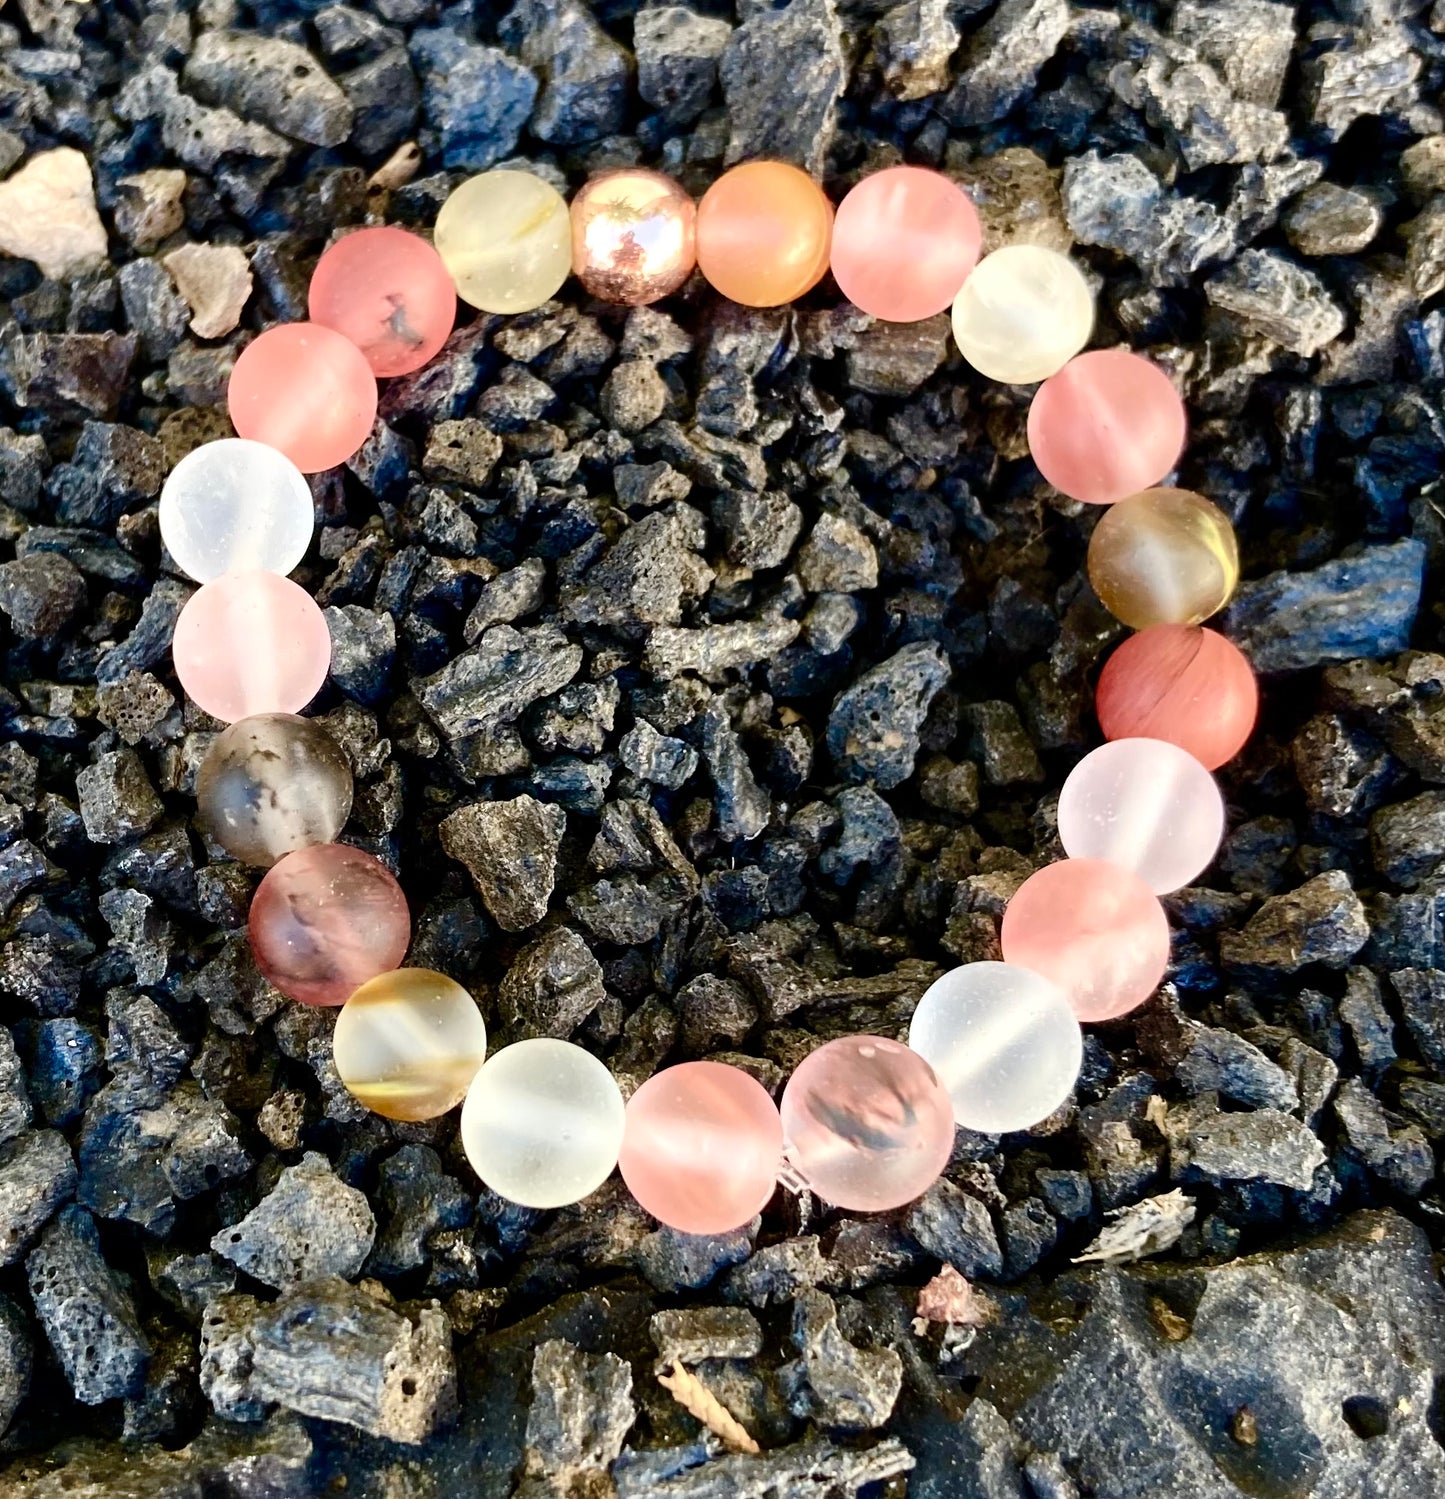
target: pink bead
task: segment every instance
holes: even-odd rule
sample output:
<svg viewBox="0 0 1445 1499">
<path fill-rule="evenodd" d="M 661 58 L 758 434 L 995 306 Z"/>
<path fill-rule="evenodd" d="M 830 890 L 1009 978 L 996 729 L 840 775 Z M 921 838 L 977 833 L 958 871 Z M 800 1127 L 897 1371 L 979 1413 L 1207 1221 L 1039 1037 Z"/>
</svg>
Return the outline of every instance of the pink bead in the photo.
<svg viewBox="0 0 1445 1499">
<path fill-rule="evenodd" d="M 308 305 L 312 322 L 338 332 L 359 348 L 377 377 L 395 376 L 419 369 L 439 351 L 455 324 L 457 292 L 436 249 L 420 237 L 394 226 L 367 227 L 345 235 L 323 252 L 310 283 Z"/>
<path fill-rule="evenodd" d="M 873 1036 L 848 1036 L 828 1043 L 811 1053 L 792 1074 L 780 1103 L 787 1158 L 812 1191 L 829 1204 L 854 1211 L 884 1211 L 916 1199 L 936 1180 L 950 1157 L 955 1135 L 952 1099 L 924 1058 L 900 1043 Z"/>
<path fill-rule="evenodd" d="M 172 649 L 174 668 L 184 690 L 204 711 L 227 723 L 261 713 L 298 713 L 317 694 L 326 679 L 331 659 L 331 642 L 324 615 L 310 594 L 289 579 L 267 572 L 225 574 L 197 590 L 177 618 Z"/>
<path fill-rule="evenodd" d="M 1155 485 L 1171 472 L 1183 451 L 1186 434 L 1185 405 L 1166 374 L 1149 360 L 1120 348 L 1079 354 L 1037 389 L 1026 420 L 1030 454 L 1045 479 L 1067 496 L 1089 503 L 1109 504 Z"/>
<path fill-rule="evenodd" d="M 847 193 L 836 211 L 831 250 L 831 270 L 845 296 L 864 312 L 891 322 L 912 322 L 932 316 L 948 308 L 978 260 L 982 234 L 979 217 L 971 201 L 957 185 L 939 172 L 912 166 L 896 166 L 866 176 Z"/>
<path fill-rule="evenodd" d="M 1096 710 L 1103 733 L 1110 740 L 1140 737 L 1163 740 L 1189 751 L 1206 769 L 1213 770 L 1237 754 L 1252 732 L 1258 709 L 1258 688 L 1251 665 L 1237 647 L 1218 632 L 1187 625 L 1166 623 L 1151 626 L 1126 640 L 1106 662 L 1096 689 Z"/>
<path fill-rule="evenodd" d="M 1080 1021 L 1100 1021 L 1121 1016 L 1144 1002 L 1154 993 L 1168 965 L 1170 942 L 1167 918 L 1157 898 L 1137 876 L 1118 865 L 1092 859 L 1066 859 L 1041 868 L 1020 886 L 1005 909 L 1000 940 L 1005 961 L 1031 969 L 1054 982 L 1068 997 Z"/>
<path fill-rule="evenodd" d="M 237 359 L 228 384 L 228 410 L 237 435 L 269 444 L 284 453 L 304 473 L 316 473 L 335 467 L 354 455 L 370 436 L 376 417 L 378 396 L 375 376 L 364 355 L 350 339 L 315 323 L 288 323 L 269 328 L 249 344 Z"/>
<path fill-rule="evenodd" d="M 309 1005 L 340 1006 L 364 983 L 401 965 L 410 941 L 410 916 L 404 894 L 389 870 L 374 857 L 347 845 L 328 843 L 301 849 L 284 856 L 264 877 L 254 895 L 249 912 L 248 935 L 258 967 L 267 980 L 289 998 Z"/>
<path fill-rule="evenodd" d="M 781 1162 L 782 1131 L 777 1108 L 767 1091 L 747 1073 L 726 1064 L 702 1061 L 670 1066 L 647 1080 L 629 1099 L 619 1166 L 624 1181 L 641 1206 L 659 1221 L 681 1232 L 700 1234 L 726 1233 L 747 1223 L 771 1198 Z"/>
</svg>

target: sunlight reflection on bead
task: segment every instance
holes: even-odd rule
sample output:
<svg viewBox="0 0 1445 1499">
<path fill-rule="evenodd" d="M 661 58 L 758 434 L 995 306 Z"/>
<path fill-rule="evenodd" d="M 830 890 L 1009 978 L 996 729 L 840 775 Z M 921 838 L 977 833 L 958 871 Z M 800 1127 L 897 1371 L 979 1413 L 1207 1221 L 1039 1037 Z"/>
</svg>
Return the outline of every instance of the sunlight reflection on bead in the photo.
<svg viewBox="0 0 1445 1499">
<path fill-rule="evenodd" d="M 987 961 L 967 964 L 942 975 L 921 997 L 910 1024 L 909 1043 L 933 1068 L 951 1097 L 956 1124 L 981 1132 L 1002 1133 L 1029 1128 L 1054 1113 L 1072 1092 L 1082 1060 L 1082 1038 L 1079 1024 L 1064 993 L 1038 973 L 1011 964 Z"/>
<path fill-rule="evenodd" d="M 486 1055 L 486 1027 L 474 998 L 452 979 L 427 969 L 403 968 L 381 974 L 355 990 L 339 1013 L 333 1037 L 333 1059 L 342 1084 L 369 1109 L 388 1118 L 412 1122 L 435 1118 L 460 1104 Z"/>
<path fill-rule="evenodd" d="M 678 183 L 660 173 L 638 169 L 625 169 L 603 173 L 590 179 L 573 198 L 570 209 L 572 233 L 572 269 L 588 293 L 606 301 L 628 305 L 647 305 L 673 292 L 685 282 L 695 266 L 695 204 Z"/>
</svg>

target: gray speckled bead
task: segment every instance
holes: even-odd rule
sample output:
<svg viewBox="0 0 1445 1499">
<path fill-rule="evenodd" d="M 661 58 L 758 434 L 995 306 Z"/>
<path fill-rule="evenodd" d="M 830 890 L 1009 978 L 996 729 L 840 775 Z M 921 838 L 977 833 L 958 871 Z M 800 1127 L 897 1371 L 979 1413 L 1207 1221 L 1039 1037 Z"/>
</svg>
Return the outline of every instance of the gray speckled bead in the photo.
<svg viewBox="0 0 1445 1499">
<path fill-rule="evenodd" d="M 219 735 L 208 752 L 197 777 L 198 818 L 204 831 L 239 861 L 268 868 L 285 855 L 300 848 L 334 841 L 349 817 L 354 784 L 349 763 L 342 749 L 316 722 L 291 714 L 260 714 L 240 720 Z"/>
</svg>

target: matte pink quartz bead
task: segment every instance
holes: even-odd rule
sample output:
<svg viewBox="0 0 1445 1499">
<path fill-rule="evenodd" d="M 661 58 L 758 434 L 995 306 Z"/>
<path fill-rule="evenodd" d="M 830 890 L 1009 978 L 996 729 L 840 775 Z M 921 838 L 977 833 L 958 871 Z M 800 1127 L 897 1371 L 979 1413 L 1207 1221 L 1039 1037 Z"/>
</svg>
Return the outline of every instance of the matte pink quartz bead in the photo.
<svg viewBox="0 0 1445 1499">
<path fill-rule="evenodd" d="M 202 710 L 227 723 L 261 713 L 297 713 L 311 701 L 326 680 L 331 658 L 331 641 L 323 613 L 310 594 L 291 580 L 270 572 L 227 573 L 198 589 L 178 616 L 172 646 L 174 668 L 184 690 Z"/>
<path fill-rule="evenodd" d="M 1165 623 L 1149 627 L 1126 640 L 1107 661 L 1098 681 L 1095 704 L 1101 729 L 1108 740 L 1139 737 L 1164 740 L 1187 750 L 1207 769 L 1214 770 L 1237 754 L 1252 733 L 1258 709 L 1258 688 L 1252 667 L 1243 653 L 1219 632 L 1192 626 Z"/>
<path fill-rule="evenodd" d="M 376 418 L 378 398 L 376 378 L 365 356 L 349 338 L 315 323 L 296 322 L 271 327 L 251 342 L 237 359 L 228 384 L 228 409 L 236 434 L 277 447 L 304 473 L 316 473 L 335 467 L 354 455 L 370 436 Z"/>
<path fill-rule="evenodd" d="M 1158 987 L 1168 963 L 1170 942 L 1167 918 L 1156 896 L 1136 875 L 1121 866 L 1099 860 L 1070 858 L 1045 866 L 1020 885 L 1005 910 L 1000 937 L 1004 961 L 1037 971 L 1065 992 L 1081 1022 L 1106 1020 L 1125 1014 L 1147 1000 Z"/>
<path fill-rule="evenodd" d="M 1045 479 L 1067 496 L 1089 503 L 1109 504 L 1155 485 L 1174 469 L 1186 442 L 1185 405 L 1166 374 L 1149 360 L 1121 348 L 1080 353 L 1040 386 L 1033 398 L 1027 418 L 1027 435 L 1031 456 Z"/>
<path fill-rule="evenodd" d="M 311 321 L 341 334 L 359 348 L 377 377 L 390 377 L 418 370 L 439 351 L 454 327 L 457 304 L 455 287 L 437 251 L 421 237 L 393 226 L 375 226 L 348 233 L 323 252 L 310 283 L 308 305 Z"/>
<path fill-rule="evenodd" d="M 854 1211 L 881 1211 L 899 1207 L 921 1195 L 941 1173 L 950 1156 L 956 1132 L 951 1098 L 926 1060 L 903 1044 L 873 1036 L 850 1036 L 829 1042 L 811 1053 L 792 1074 L 781 1102 L 786 1158 L 810 1189 L 827 1203 Z"/>
<path fill-rule="evenodd" d="M 1097 858 L 1121 865 L 1138 875 L 1157 895 L 1167 894 L 1193 882 L 1214 858 L 1224 833 L 1225 805 L 1214 779 L 1195 757 L 1176 745 L 1158 739 L 1122 738 L 1096 748 L 1075 766 L 1064 783 L 1057 808 L 1060 840 L 1071 858 Z"/>
<path fill-rule="evenodd" d="M 401 966 L 410 940 L 410 916 L 405 896 L 393 875 L 378 859 L 345 844 L 327 843 L 300 849 L 285 856 L 270 869 L 255 892 L 249 911 L 248 934 L 257 965 L 265 978 L 290 999 L 317 1006 L 341 1006 L 358 987 L 380 974 Z"/>
<path fill-rule="evenodd" d="M 915 166 L 896 166 L 868 175 L 849 191 L 836 211 L 831 250 L 831 267 L 842 293 L 861 310 L 889 322 L 909 322 L 928 318 L 948 308 L 977 262 L 982 238 L 979 216 L 965 192 L 941 173 Z"/>
<path fill-rule="evenodd" d="M 628 1100 L 619 1167 L 626 1185 L 643 1208 L 661 1222 L 684 1233 L 707 1234 L 728 1232 L 745 1224 L 766 1205 L 774 1190 L 782 1156 L 782 1130 L 777 1108 L 767 1091 L 747 1073 L 726 1064 L 701 1061 L 670 1066 L 647 1080 Z"/>
</svg>

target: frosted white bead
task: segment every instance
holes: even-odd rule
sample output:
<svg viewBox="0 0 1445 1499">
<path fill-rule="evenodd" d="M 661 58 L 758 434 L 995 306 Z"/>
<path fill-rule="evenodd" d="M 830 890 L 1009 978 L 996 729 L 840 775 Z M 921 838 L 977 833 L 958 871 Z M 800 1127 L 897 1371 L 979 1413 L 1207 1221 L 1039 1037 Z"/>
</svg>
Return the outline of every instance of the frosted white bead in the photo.
<svg viewBox="0 0 1445 1499">
<path fill-rule="evenodd" d="M 1225 829 L 1224 803 L 1214 778 L 1195 757 L 1175 744 L 1148 738 L 1122 738 L 1099 746 L 1076 765 L 1063 785 L 1058 808 L 1059 836 L 1070 858 L 1106 860 L 1131 870 L 1158 895 L 1167 894 L 1189 884 L 1213 861 Z"/>
<path fill-rule="evenodd" d="M 932 1066 L 951 1098 L 957 1124 L 985 1133 L 1003 1133 L 1028 1128 L 1051 1115 L 1070 1095 L 1082 1063 L 1082 1038 L 1079 1024 L 1065 995 L 1054 984 L 1033 971 L 1002 962 L 977 962 L 954 969 L 935 982 L 920 999 L 911 1023 L 908 1044 Z"/>
<path fill-rule="evenodd" d="M 563 1040 L 540 1038 L 513 1043 L 494 1054 L 477 1073 L 466 1096 L 461 1118 L 461 1139 L 469 1162 L 485 1184 L 504 1198 L 531 1208 L 554 1208 L 577 1202 L 599 1188 L 617 1164 L 623 1136 L 625 1109 L 622 1095 L 607 1066 L 581 1048 Z"/>
<path fill-rule="evenodd" d="M 1058 372 L 1088 341 L 1094 321 L 1093 296 L 1081 271 L 1068 257 L 1042 246 L 1023 244 L 1001 247 L 979 262 L 955 298 L 952 313 L 953 334 L 966 360 L 985 377 L 1005 383 L 1026 384 L 1044 380 Z"/>
<path fill-rule="evenodd" d="M 207 443 L 189 453 L 173 468 L 162 489 L 158 515 L 162 538 L 175 563 L 190 577 L 204 584 L 228 572 L 261 571 L 288 574 L 302 559 L 311 541 L 314 503 L 307 482 L 297 467 L 278 450 L 255 440 L 232 438 Z"/>
</svg>

